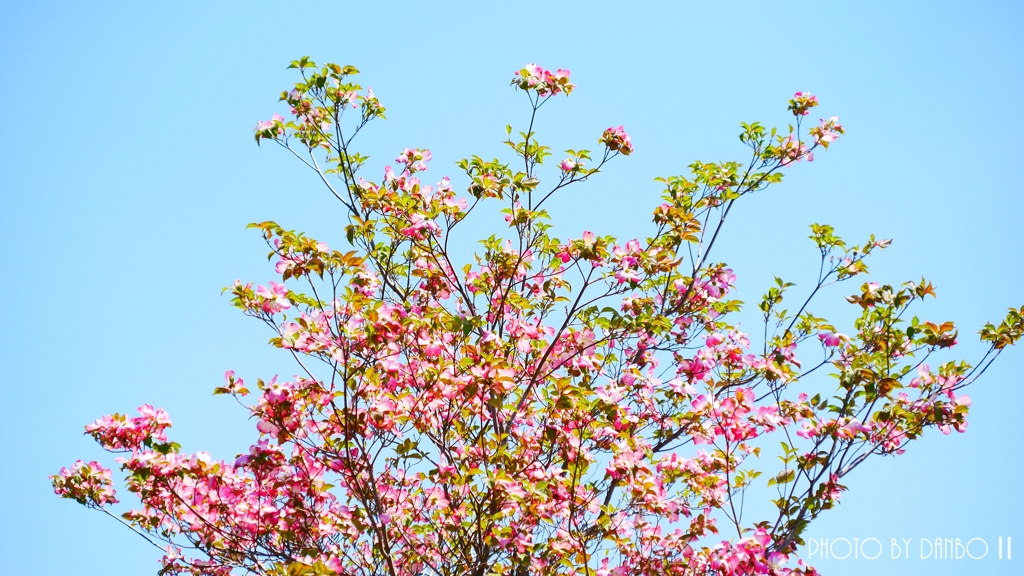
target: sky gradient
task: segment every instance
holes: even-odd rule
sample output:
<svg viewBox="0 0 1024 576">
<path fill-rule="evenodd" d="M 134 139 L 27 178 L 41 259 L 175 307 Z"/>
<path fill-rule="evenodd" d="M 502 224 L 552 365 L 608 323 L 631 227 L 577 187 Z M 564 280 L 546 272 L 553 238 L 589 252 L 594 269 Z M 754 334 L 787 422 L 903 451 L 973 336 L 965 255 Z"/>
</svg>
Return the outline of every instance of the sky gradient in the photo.
<svg viewBox="0 0 1024 576">
<path fill-rule="evenodd" d="M 721 3 L 411 3 L 254 2 L 82 3 L 41 1 L 0 7 L 1 103 L 9 121 L 0 146 L 0 261 L 8 307 L 0 350 L 4 394 L 0 406 L 0 574 L 155 575 L 159 553 L 111 519 L 54 496 L 46 477 L 79 458 L 113 460 L 81 433 L 83 425 L 108 412 L 130 412 L 144 402 L 165 408 L 174 420 L 172 435 L 188 451 L 205 450 L 222 459 L 246 449 L 256 432 L 243 409 L 211 393 L 228 368 L 249 379 L 295 372 L 287 357 L 265 344 L 270 333 L 232 308 L 220 289 L 237 278 L 262 283 L 274 277 L 259 236 L 244 225 L 268 218 L 341 248 L 344 213 L 306 169 L 280 149 L 252 142 L 255 122 L 286 111 L 276 97 L 295 80 L 286 63 L 303 55 L 358 67 L 388 110 L 388 120 L 371 125 L 361 143 L 372 176 L 406 146 L 433 150 L 429 182 L 446 174 L 464 188 L 454 163 L 462 157 L 503 155 L 504 125 L 519 127 L 529 118 L 524 96 L 508 87 L 513 72 L 527 62 L 571 70 L 576 92 L 543 108 L 538 137 L 554 149 L 593 147 L 602 129 L 623 124 L 637 151 L 551 205 L 557 237 L 577 236 L 585 229 L 629 238 L 646 234 L 660 190 L 653 177 L 685 173 L 690 161 L 744 160 L 745 149 L 736 138 L 740 121 L 786 126 L 786 100 L 798 89 L 818 94 L 820 116 L 839 115 L 847 133 L 835 146 L 787 172 L 786 182 L 739 205 L 718 255 L 737 272 L 740 299 L 755 302 L 776 274 L 805 287 L 816 275 L 816 251 L 807 237 L 811 222 L 830 223 L 847 241 L 862 242 L 870 232 L 895 243 L 871 261 L 872 281 L 895 283 L 927 277 L 940 295 L 917 310 L 922 318 L 956 321 L 961 331 L 958 356 L 976 360 L 983 351 L 974 332 L 1024 301 L 1020 263 L 1024 237 L 1019 135 L 1024 132 L 1024 35 L 1024 3 L 986 2 L 968 8 L 953 2 Z M 974 402 L 967 434 L 926 433 L 903 457 L 871 460 L 848 477 L 840 507 L 823 515 L 810 530 L 813 538 L 878 538 L 886 552 L 877 560 L 810 561 L 825 574 L 1019 574 L 1024 560 L 1020 391 L 1024 381 L 1024 350 L 1010 349 L 970 392 Z M 1016 559 L 919 560 L 919 539 L 980 537 L 993 546 L 999 536 L 1016 538 Z M 822 297 L 815 312 L 848 329 L 853 310 L 842 299 L 858 284 L 845 284 Z M 913 539 L 908 560 L 890 560 L 890 538 Z"/>
</svg>

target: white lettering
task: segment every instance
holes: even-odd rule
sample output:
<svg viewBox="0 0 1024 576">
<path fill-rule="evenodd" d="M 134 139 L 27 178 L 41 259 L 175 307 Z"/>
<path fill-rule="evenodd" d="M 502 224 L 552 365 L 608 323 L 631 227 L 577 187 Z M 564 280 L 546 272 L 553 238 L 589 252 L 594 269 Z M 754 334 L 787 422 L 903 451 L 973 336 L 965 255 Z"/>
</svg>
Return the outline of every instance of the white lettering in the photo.
<svg viewBox="0 0 1024 576">
<path fill-rule="evenodd" d="M 808 540 L 808 546 L 809 560 L 814 558 L 817 553 L 819 559 L 828 559 L 828 539 L 814 539 L 812 538 Z"/>
<path fill-rule="evenodd" d="M 988 551 L 988 546 L 986 541 L 980 538 L 973 538 L 968 541 L 966 548 L 967 550 L 967 554 L 970 558 L 974 560 L 978 560 L 983 558 L 987 555 Z M 984 552 L 979 556 L 975 557 L 971 552 L 971 544 L 976 541 L 981 542 L 984 546 Z"/>
<path fill-rule="evenodd" d="M 853 549 L 853 547 L 850 543 L 846 538 L 838 538 L 833 540 L 829 546 L 829 551 L 834 559 L 841 560 L 845 560 L 849 556 Z M 848 547 L 848 549 L 845 555 L 841 557 L 836 554 L 832 546 L 839 541 L 845 542 Z"/>
<path fill-rule="evenodd" d="M 860 554 L 866 558 L 864 559 L 872 560 L 877 559 L 882 553 L 882 546 L 879 540 L 873 537 L 869 537 L 863 541 L 860 545 Z M 863 550 L 864 544 L 870 541 L 874 541 L 878 547 L 878 552 L 873 556 L 868 556 Z"/>
</svg>

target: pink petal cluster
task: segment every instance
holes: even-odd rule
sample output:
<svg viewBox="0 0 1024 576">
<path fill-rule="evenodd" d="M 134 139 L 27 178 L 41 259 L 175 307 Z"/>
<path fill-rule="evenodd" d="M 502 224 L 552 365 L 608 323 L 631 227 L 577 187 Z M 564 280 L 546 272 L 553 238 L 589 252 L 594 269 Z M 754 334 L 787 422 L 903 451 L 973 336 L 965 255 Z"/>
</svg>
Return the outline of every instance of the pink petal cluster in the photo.
<svg viewBox="0 0 1024 576">
<path fill-rule="evenodd" d="M 845 133 L 843 128 L 839 121 L 838 116 L 833 116 L 828 120 L 821 119 L 820 126 L 814 127 L 809 131 L 814 139 L 816 145 L 820 145 L 826 148 L 838 139 L 840 135 Z"/>
<path fill-rule="evenodd" d="M 849 337 L 844 334 L 828 332 L 822 332 L 817 336 L 825 347 L 838 347 L 845 341 L 850 341 Z"/>
<path fill-rule="evenodd" d="M 793 97 L 789 102 L 788 110 L 792 112 L 794 116 L 805 116 L 809 114 L 809 110 L 818 105 L 818 101 L 817 97 L 808 92 L 796 92 Z"/>
<path fill-rule="evenodd" d="M 525 91 L 535 91 L 542 97 L 563 93 L 569 95 L 576 86 L 569 82 L 570 76 L 570 71 L 565 69 L 559 69 L 554 72 L 544 69 L 536 64 L 530 63 L 515 72 L 512 84 Z"/>
<path fill-rule="evenodd" d="M 624 130 L 622 125 L 617 127 L 610 127 L 604 131 L 598 142 L 604 144 L 609 150 L 618 152 L 624 155 L 630 155 L 633 151 L 633 146 L 630 138 Z"/>
<path fill-rule="evenodd" d="M 284 126 L 284 118 L 278 114 L 274 114 L 270 120 L 262 121 L 258 122 L 254 130 L 257 142 L 264 138 L 275 139 L 280 136 L 284 135 L 285 131 Z"/>
<path fill-rule="evenodd" d="M 431 161 L 432 156 L 430 150 L 422 149 L 410 149 L 406 148 L 394 161 L 398 164 L 403 165 L 410 174 L 413 173 L 427 170 L 427 162 Z"/>
<path fill-rule="evenodd" d="M 814 160 L 814 156 L 802 141 L 792 135 L 783 138 L 779 145 L 778 152 L 781 166 L 785 166 L 805 159 L 810 162 Z"/>
<path fill-rule="evenodd" d="M 166 412 L 146 404 L 137 409 L 141 416 L 129 418 L 119 414 L 107 415 L 86 426 L 85 431 L 107 450 L 124 450 L 131 451 L 140 449 L 145 443 L 152 441 L 163 442 L 167 441 L 165 430 L 171 426 L 171 421 Z"/>
<path fill-rule="evenodd" d="M 82 504 L 99 507 L 118 502 L 112 484 L 111 471 L 95 461 L 87 463 L 77 460 L 70 469 L 62 467 L 58 475 L 50 476 L 55 492 L 58 496 L 75 500 Z"/>
</svg>

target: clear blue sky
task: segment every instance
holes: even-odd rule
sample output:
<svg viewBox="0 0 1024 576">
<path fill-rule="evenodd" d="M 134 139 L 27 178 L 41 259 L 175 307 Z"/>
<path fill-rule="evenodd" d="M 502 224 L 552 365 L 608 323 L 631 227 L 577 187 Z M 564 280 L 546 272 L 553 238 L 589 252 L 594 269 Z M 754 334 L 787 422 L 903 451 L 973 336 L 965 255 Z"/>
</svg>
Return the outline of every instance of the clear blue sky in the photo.
<svg viewBox="0 0 1024 576">
<path fill-rule="evenodd" d="M 797 89 L 817 93 L 823 115 L 839 114 L 849 134 L 811 164 L 794 167 L 783 186 L 742 204 L 719 255 L 737 270 L 742 298 L 753 302 L 776 273 L 803 286 L 812 282 L 815 253 L 806 236 L 810 222 L 827 222 L 852 241 L 872 233 L 896 240 L 873 264 L 873 280 L 896 283 L 927 276 L 941 296 L 920 310 L 920 315 L 961 325 L 961 355 L 975 359 L 982 350 L 973 331 L 1024 300 L 1020 259 L 1024 239 L 1020 136 L 1024 131 L 1024 4 L 1009 2 L 704 3 L 490 3 L 50 2 L 6 2 L 0 10 L 0 103 L 7 119 L 0 147 L 0 231 L 5 300 L 0 411 L 0 574 L 155 574 L 159 553 L 109 519 L 53 496 L 46 476 L 77 459 L 104 456 L 82 433 L 82 426 L 104 413 L 129 411 L 146 402 L 168 409 L 175 423 L 172 435 L 186 448 L 229 458 L 249 445 L 254 427 L 231 401 L 209 396 L 227 368 L 249 377 L 293 373 L 287 359 L 265 344 L 270 334 L 232 309 L 219 290 L 237 278 L 261 282 L 273 277 L 260 241 L 244 224 L 269 218 L 341 247 L 343 212 L 299 164 L 274 147 L 255 147 L 251 127 L 281 109 L 276 96 L 294 79 L 284 66 L 300 55 L 357 66 L 388 108 L 388 121 L 374 125 L 362 143 L 377 169 L 406 145 L 433 149 L 432 174 L 459 176 L 453 162 L 468 155 L 499 155 L 504 124 L 523 125 L 524 98 L 507 86 L 513 70 L 528 62 L 571 69 L 579 91 L 545 108 L 539 136 L 556 149 L 590 147 L 605 126 L 625 124 L 638 152 L 552 208 L 562 238 L 587 229 L 630 237 L 643 235 L 659 191 L 652 177 L 683 173 L 690 161 L 743 159 L 744 149 L 736 139 L 740 120 L 785 124 L 785 100 Z M 971 427 L 965 435 L 929 434 L 901 458 L 871 461 L 849 478 L 850 493 L 811 530 L 815 538 L 879 538 L 886 546 L 881 559 L 816 562 L 826 574 L 1017 574 L 1024 571 L 1020 390 L 1024 384 L 1024 350 L 1014 349 L 974 388 Z M 919 538 L 981 538 L 994 545 L 1000 535 L 1017 539 L 1014 561 L 918 560 Z M 827 294 L 817 313 L 847 318 L 846 288 Z M 889 560 L 891 537 L 913 538 L 910 560 Z"/>
</svg>

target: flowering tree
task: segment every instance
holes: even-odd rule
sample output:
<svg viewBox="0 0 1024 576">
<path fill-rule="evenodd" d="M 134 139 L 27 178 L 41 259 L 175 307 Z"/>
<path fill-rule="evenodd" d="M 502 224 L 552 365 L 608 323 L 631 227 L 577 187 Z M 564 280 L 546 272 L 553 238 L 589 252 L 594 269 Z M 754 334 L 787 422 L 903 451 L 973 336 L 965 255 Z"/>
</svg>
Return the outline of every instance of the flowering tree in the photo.
<svg viewBox="0 0 1024 576">
<path fill-rule="evenodd" d="M 747 162 L 692 163 L 690 175 L 659 179 L 666 189 L 649 237 L 622 242 L 588 231 L 569 241 L 554 238 L 545 205 L 553 194 L 596 177 L 610 161 L 635 151 L 622 126 L 601 133 L 598 152 L 572 150 L 553 168 L 543 163 L 552 153 L 534 137 L 540 108 L 575 89 L 567 70 L 552 72 L 531 64 L 516 72 L 511 84 L 530 98 L 529 128 L 507 139 L 513 161 L 464 159 L 467 193 L 461 198 L 447 176 L 431 187 L 419 179 L 432 155 L 428 150 L 406 148 L 378 183 L 358 177 L 367 160 L 352 147 L 355 134 L 386 111 L 372 91 L 352 82 L 355 68 L 293 61 L 302 79 L 282 97 L 292 114 L 257 124 L 255 140 L 279 144 L 311 168 L 346 209 L 348 253 L 269 222 L 254 224 L 268 243 L 282 282 L 257 286 L 237 281 L 230 288 L 235 306 L 271 327 L 273 345 L 292 354 L 302 374 L 289 382 L 257 380 L 258 400 L 248 405 L 260 438 L 234 461 L 215 461 L 207 453 L 185 454 L 164 434 L 171 423 L 164 411 L 143 405 L 136 417 L 113 414 L 88 425 L 85 430 L 117 459 L 141 505 L 118 518 L 165 551 L 160 574 L 375 575 L 612 574 L 815 574 L 793 555 L 809 522 L 838 501 L 845 476 L 871 455 L 897 455 L 928 427 L 964 432 L 970 399 L 961 394 L 1024 329 L 1024 307 L 980 332 L 990 349 L 974 367 L 964 362 L 926 363 L 957 342 L 955 326 L 912 318 L 909 307 L 934 292 L 927 281 L 896 286 L 867 283 L 846 298 L 862 312 L 847 335 L 808 310 L 825 287 L 866 273 L 866 257 L 890 244 L 887 239 L 847 245 L 827 224 L 810 227 L 821 259 L 818 280 L 793 313 L 781 307 L 792 285 L 779 279 L 758 304 L 764 325 L 756 345 L 730 322 L 741 304 L 730 297 L 735 274 L 710 257 L 734 203 L 782 181 L 783 170 L 835 142 L 844 131 L 835 116 L 805 131 L 803 120 L 819 102 L 801 91 L 788 102 L 796 124 L 783 131 L 745 123 L 739 138 L 751 151 Z M 51 477 L 57 494 L 113 516 L 115 496 L 109 468 L 81 461 Z M 507 233 L 485 239 L 473 262 L 457 263 L 449 247 L 460 224 L 485 202 L 502 204 Z M 744 522 L 743 498 L 768 490 L 778 513 Z M 251 392 L 231 370 L 216 392 L 242 400 Z M 814 392 L 806 375 L 829 369 L 838 383 Z M 759 458 L 781 444 L 781 468 Z"/>
</svg>

